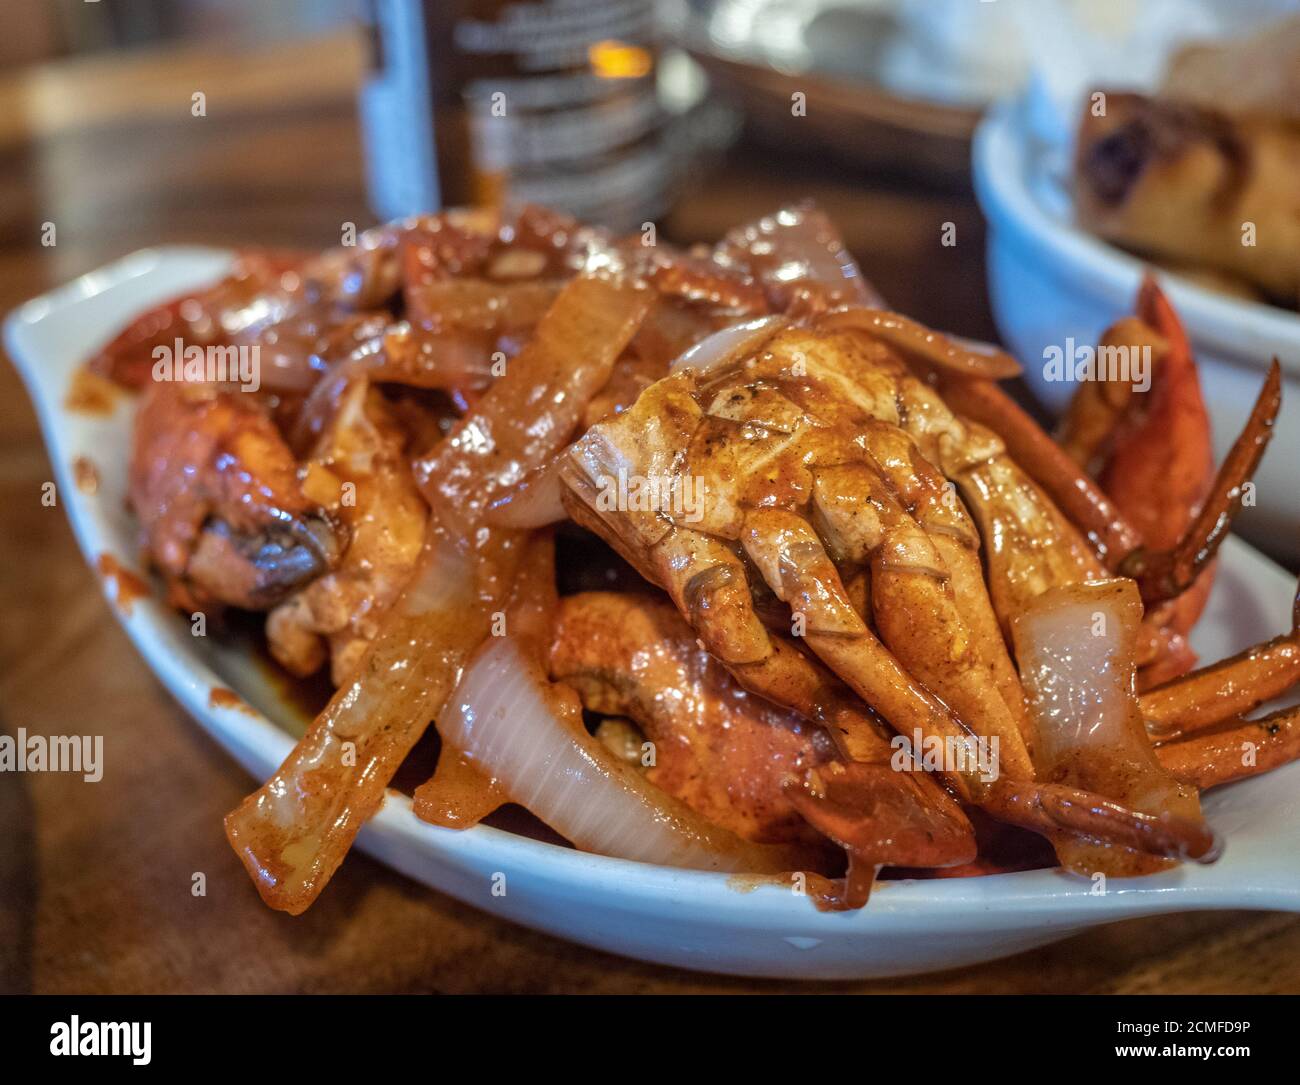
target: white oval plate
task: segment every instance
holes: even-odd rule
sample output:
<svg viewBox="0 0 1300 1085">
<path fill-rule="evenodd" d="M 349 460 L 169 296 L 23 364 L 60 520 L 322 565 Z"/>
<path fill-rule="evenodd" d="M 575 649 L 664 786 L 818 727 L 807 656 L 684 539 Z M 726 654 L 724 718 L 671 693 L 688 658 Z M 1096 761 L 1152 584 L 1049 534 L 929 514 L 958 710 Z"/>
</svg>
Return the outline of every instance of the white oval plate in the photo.
<svg viewBox="0 0 1300 1085">
<path fill-rule="evenodd" d="M 781 885 L 743 887 L 721 875 L 671 869 L 589 855 L 482 826 L 456 833 L 415 819 L 408 799 L 393 791 L 357 840 L 363 850 L 425 884 L 516 922 L 601 949 L 676 966 L 751 976 L 840 979 L 901 975 L 974 964 L 1048 943 L 1095 924 L 1165 912 L 1226 908 L 1300 910 L 1300 768 L 1299 764 L 1211 793 L 1205 804 L 1210 820 L 1227 838 L 1226 856 L 1216 864 L 1111 884 L 1106 895 L 1092 895 L 1090 883 L 1052 870 L 965 879 L 883 882 L 864 911 L 826 914 Z M 69 411 L 63 403 L 74 372 L 87 354 L 141 309 L 220 275 L 231 254 L 208 249 L 164 248 L 142 251 L 20 307 L 5 322 L 5 341 L 35 400 L 62 498 L 83 552 L 93 568 L 106 552 L 131 569 L 138 561 L 135 526 L 124 503 L 132 406 L 125 396 L 109 417 Z M 128 634 L 158 677 L 194 718 L 259 781 L 268 777 L 290 750 L 293 713 L 256 663 L 234 648 L 190 635 L 188 623 L 152 597 L 117 612 Z M 1204 658 L 1214 659 L 1287 628 L 1294 586 L 1291 577 L 1241 542 L 1228 540 L 1211 604 L 1193 639 Z M 93 497 L 77 490 L 71 465 L 78 456 L 94 462 L 101 480 Z M 237 689 L 249 706 L 210 705 L 213 687 Z M 507 895 L 492 896 L 492 879 L 505 873 Z"/>
</svg>

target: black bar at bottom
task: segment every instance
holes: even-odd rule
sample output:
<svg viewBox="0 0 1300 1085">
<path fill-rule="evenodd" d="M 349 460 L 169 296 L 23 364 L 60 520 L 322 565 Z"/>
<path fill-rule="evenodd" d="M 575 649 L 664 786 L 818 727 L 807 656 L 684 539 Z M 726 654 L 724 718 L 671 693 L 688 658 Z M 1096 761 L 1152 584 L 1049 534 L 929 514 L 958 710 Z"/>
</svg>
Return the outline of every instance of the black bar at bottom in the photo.
<svg viewBox="0 0 1300 1085">
<path fill-rule="evenodd" d="M 950 1059 L 988 1058 L 993 1066 L 1025 1066 L 1025 1058 L 1055 1059 L 1044 1064 L 1095 1068 L 1116 1063 L 1249 1062 L 1262 1056 L 1282 1059 L 1294 1049 L 1297 1001 L 1291 996 L 1035 996 L 783 996 L 736 999 L 715 996 L 564 999 L 506 997 L 426 998 L 386 996 L 13 996 L 0 1003 L 0 1030 L 6 1055 L 58 1069 L 201 1070 L 237 1070 L 271 1075 L 307 1068 L 380 1071 L 414 1062 L 435 1075 L 447 1068 L 447 1057 L 483 1060 L 497 1081 L 516 1057 L 524 1073 L 535 1073 L 541 1061 L 584 1059 L 597 1054 L 655 1056 L 677 1051 L 668 1064 L 681 1068 L 695 1050 L 707 1061 L 786 1056 L 812 1059 L 811 1066 L 892 1048 L 894 1057 L 920 1056 L 934 1069 Z"/>
</svg>

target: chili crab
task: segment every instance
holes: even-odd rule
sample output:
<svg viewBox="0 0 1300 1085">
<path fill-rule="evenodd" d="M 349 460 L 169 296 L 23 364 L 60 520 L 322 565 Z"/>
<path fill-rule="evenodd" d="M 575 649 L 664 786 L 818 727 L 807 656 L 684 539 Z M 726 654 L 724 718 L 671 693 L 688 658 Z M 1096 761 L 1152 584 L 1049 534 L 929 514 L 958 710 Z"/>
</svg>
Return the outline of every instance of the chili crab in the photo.
<svg viewBox="0 0 1300 1085">
<path fill-rule="evenodd" d="M 806 208 L 785 210 L 702 250 L 643 247 L 543 212 L 428 216 L 370 231 L 357 247 L 310 257 L 245 255 L 226 282 L 140 317 L 94 360 L 97 370 L 144 392 L 133 455 L 132 494 L 148 553 L 177 605 L 264 610 L 272 654 L 295 674 L 329 665 L 338 690 L 277 773 L 227 818 L 227 834 L 268 904 L 298 913 L 317 897 L 431 719 L 443 745 L 434 776 L 414 792 L 415 812 L 434 823 L 465 828 L 508 800 L 522 804 L 579 847 L 625 857 L 716 870 L 844 876 L 823 898 L 838 907 L 864 904 L 880 866 L 966 874 L 999 868 L 983 847 L 993 821 L 1041 833 L 1066 868 L 1088 875 L 1130 875 L 1216 857 L 1220 843 L 1202 818 L 1197 791 L 1300 756 L 1296 709 L 1246 717 L 1300 678 L 1296 630 L 1198 672 L 1186 637 L 1206 601 L 1216 552 L 1266 443 L 1279 401 L 1276 369 L 1219 473 L 1210 464 L 1208 424 L 1186 335 L 1153 282 L 1102 341 L 1152 360 L 1153 381 L 1084 386 L 1054 440 L 996 385 L 1019 368 L 1006 354 L 938 334 L 884 307 L 823 215 Z M 150 384 L 150 352 L 179 335 L 203 344 L 255 343 L 266 352 L 262 390 L 252 395 L 218 383 Z M 602 538 L 647 581 L 637 592 L 559 594 L 552 524 Z M 665 755 L 651 766 L 625 755 L 638 734 Z M 640 480 L 648 503 L 619 489 Z"/>
</svg>

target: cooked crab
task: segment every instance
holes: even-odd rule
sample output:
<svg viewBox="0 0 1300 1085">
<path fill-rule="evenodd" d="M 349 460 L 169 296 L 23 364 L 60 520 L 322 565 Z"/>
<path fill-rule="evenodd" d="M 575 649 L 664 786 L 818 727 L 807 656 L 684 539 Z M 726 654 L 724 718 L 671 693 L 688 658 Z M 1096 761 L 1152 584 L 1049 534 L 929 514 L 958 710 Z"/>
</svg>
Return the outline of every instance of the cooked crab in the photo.
<svg viewBox="0 0 1300 1085">
<path fill-rule="evenodd" d="M 1277 372 L 1217 477 L 1209 464 L 1208 425 L 1185 335 L 1153 283 L 1105 342 L 1152 351 L 1153 388 L 1084 385 L 1057 444 L 995 385 L 1019 369 L 1004 353 L 950 339 L 884 309 L 822 214 L 797 207 L 689 252 L 619 240 L 536 209 L 510 219 L 452 213 L 390 225 L 315 259 L 247 256 L 224 283 L 138 319 L 94 363 L 126 384 L 142 384 L 151 347 L 182 332 L 200 343 L 249 343 L 264 349 L 266 386 L 255 396 L 208 384 L 150 388 L 138 418 L 132 492 L 151 558 L 167 575 L 176 602 L 268 609 L 272 651 L 296 674 L 330 662 L 339 691 L 274 777 L 227 818 L 227 833 L 269 904 L 297 913 L 318 895 L 431 718 L 443 741 L 437 775 L 414 794 L 420 817 L 463 828 L 513 798 L 582 848 L 649 861 L 727 871 L 845 873 L 839 904 L 862 905 L 881 865 L 976 872 L 974 828 L 992 817 L 1045 835 L 1070 870 L 1123 876 L 1215 854 L 1218 842 L 1201 817 L 1196 791 L 1300 756 L 1297 711 L 1244 716 L 1300 678 L 1295 631 L 1199 672 L 1185 640 L 1208 592 L 1213 558 L 1277 413 Z M 586 594 L 559 601 L 547 524 L 566 513 L 610 544 L 668 596 Z M 657 750 L 651 770 L 613 753 L 616 722 L 588 735 L 578 694 L 589 712 L 630 718 Z"/>
<path fill-rule="evenodd" d="M 649 578 L 666 589 L 708 647 L 746 687 L 783 704 L 782 685 L 793 668 L 808 666 L 799 649 L 777 650 L 792 635 L 903 735 L 998 743 L 1002 776 L 991 784 L 962 767 L 945 776 L 961 799 L 1027 825 L 1025 806 L 1041 814 L 1064 865 L 1084 873 L 1128 874 L 1156 869 L 1174 858 L 1211 859 L 1217 847 L 1201 816 L 1195 790 L 1169 776 L 1151 750 L 1131 688 L 1141 604 L 1135 582 L 1111 576 L 1087 541 L 1011 456 L 995 432 L 960 418 L 908 365 L 908 351 L 878 335 L 873 320 L 848 312 L 830 314 L 804 326 L 772 321 L 734 350 L 716 351 L 700 366 L 687 363 L 645 391 L 629 412 L 595 426 L 574 446 L 561 472 L 571 515 L 603 535 Z M 703 489 L 708 498 L 687 511 L 679 500 L 639 502 L 613 490 L 630 478 L 654 481 L 659 497 Z M 1053 787 L 1083 789 L 1127 808 L 1058 806 Z M 1085 718 L 1070 697 L 1091 696 L 1097 718 Z M 1091 679 L 1075 662 L 1084 654 L 1101 670 Z M 1016 638 L 1017 668 L 998 628 Z M 841 747 L 852 757 L 856 733 L 840 733 Z M 977 552 L 985 544 L 987 587 Z"/>
</svg>

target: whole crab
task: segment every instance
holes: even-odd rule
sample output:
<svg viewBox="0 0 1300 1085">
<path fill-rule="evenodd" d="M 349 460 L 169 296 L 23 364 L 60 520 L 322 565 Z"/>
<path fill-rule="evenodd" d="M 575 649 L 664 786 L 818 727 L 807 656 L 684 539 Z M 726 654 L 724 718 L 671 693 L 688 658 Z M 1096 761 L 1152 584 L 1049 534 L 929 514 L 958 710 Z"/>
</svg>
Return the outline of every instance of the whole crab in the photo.
<svg viewBox="0 0 1300 1085">
<path fill-rule="evenodd" d="M 625 412 L 594 426 L 573 446 L 561 471 L 571 517 L 603 536 L 648 579 L 665 589 L 709 650 L 749 690 L 828 726 L 846 764 L 881 763 L 891 749 L 880 719 L 903 735 L 969 746 L 973 739 L 996 743 L 1001 774 L 993 781 L 964 765 L 948 766 L 943 779 L 963 802 L 1047 835 L 1065 866 L 1080 873 L 1122 875 L 1150 872 L 1177 858 L 1210 861 L 1217 847 L 1202 817 L 1183 764 L 1152 749 L 1133 686 L 1144 600 L 1160 623 L 1170 621 L 1168 603 L 1195 584 L 1212 558 L 1232 501 L 1261 451 L 1278 404 L 1276 367 L 1237 447 L 1184 537 L 1169 552 L 1144 549 L 1108 499 L 1059 454 L 1036 458 L 1050 443 L 988 382 L 959 372 L 986 362 L 957 344 L 897 335 L 890 316 L 850 308 L 798 323 L 778 317 L 753 322 L 742 336 L 688 353 Z M 837 830 L 823 768 L 801 780 L 801 810 L 845 847 L 862 872 L 850 897 L 862 898 L 878 866 L 894 861 L 887 831 L 867 840 Z M 650 509 L 607 499 L 612 479 L 654 479 L 656 494 L 703 488 L 708 497 L 686 513 L 669 501 Z M 1155 286 L 1145 286 L 1139 308 L 1175 335 L 1180 334 Z M 1075 525 L 1052 498 L 1054 492 L 1085 497 L 1086 523 Z M 844 713 L 838 678 L 873 711 Z M 957 403 L 978 405 L 987 426 L 953 411 L 944 394 Z M 1163 395 L 1188 372 L 1165 358 Z M 993 427 L 1000 422 L 1022 443 L 1023 465 Z"/>
<path fill-rule="evenodd" d="M 1280 398 L 1276 365 L 1243 432 L 1216 476 L 1192 352 L 1175 314 L 1152 281 L 1102 347 L 1143 352 L 1155 366 L 1150 390 L 1128 380 L 1083 384 L 1055 441 L 996 385 L 1019 368 L 1007 355 L 935 333 L 885 308 L 820 212 L 796 207 L 734 232 L 712 249 L 647 248 L 532 208 L 513 218 L 451 212 L 378 228 L 353 247 L 307 259 L 246 255 L 225 282 L 141 316 L 94 360 L 95 369 L 144 392 L 133 455 L 132 496 L 149 554 L 178 604 L 267 610 L 271 652 L 296 674 L 330 663 L 338 690 L 275 775 L 227 818 L 227 833 L 268 904 L 298 913 L 317 897 L 432 719 L 443 743 L 435 775 L 414 792 L 418 816 L 462 828 L 513 798 L 581 847 L 637 859 L 747 872 L 812 871 L 847 876 L 822 898 L 836 907 L 862 905 L 881 866 L 972 873 L 998 868 L 982 847 L 995 820 L 1042 834 L 1066 868 L 1088 875 L 1132 875 L 1218 854 L 1196 792 L 1300 757 L 1298 710 L 1245 717 L 1300 679 L 1297 629 L 1198 672 L 1187 639 L 1210 590 L 1215 554 L 1267 441 Z M 179 334 L 203 345 L 251 341 L 264 349 L 264 391 L 150 384 L 149 358 Z M 568 519 L 600 536 L 661 592 L 558 593 L 551 523 Z M 624 757 L 639 729 L 665 756 L 650 768 Z M 608 718 L 593 737 L 583 726 L 582 709 Z"/>
</svg>

